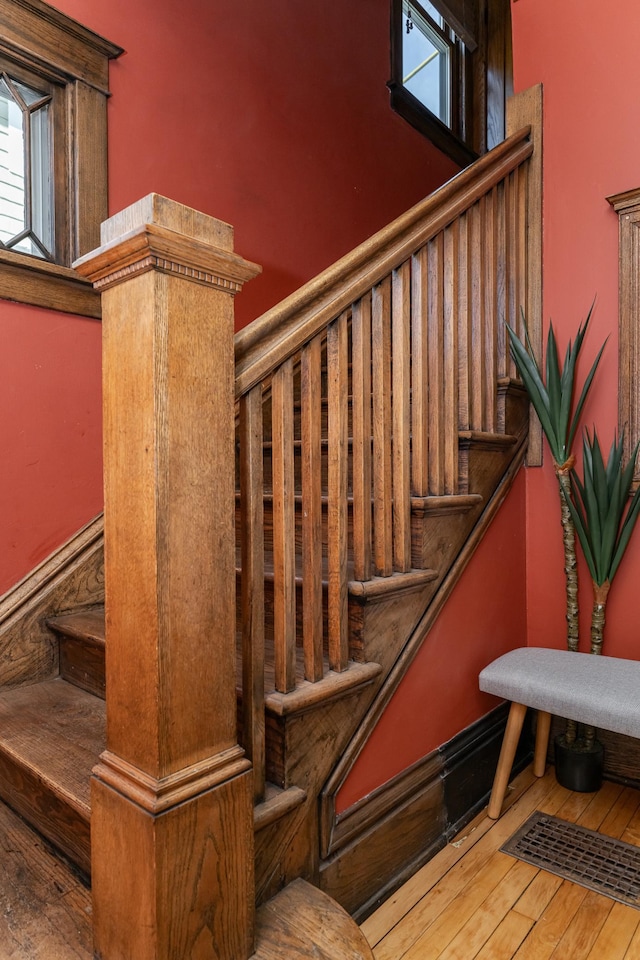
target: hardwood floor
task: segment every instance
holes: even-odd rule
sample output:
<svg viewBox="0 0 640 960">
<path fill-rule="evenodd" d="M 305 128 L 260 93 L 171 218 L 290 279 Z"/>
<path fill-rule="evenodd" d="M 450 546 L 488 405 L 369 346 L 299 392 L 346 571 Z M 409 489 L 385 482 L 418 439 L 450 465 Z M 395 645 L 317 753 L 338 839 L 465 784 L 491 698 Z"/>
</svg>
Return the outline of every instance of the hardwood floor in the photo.
<svg viewBox="0 0 640 960">
<path fill-rule="evenodd" d="M 0 803 L 0 960 L 89 960 L 92 956 L 91 893 L 80 881 L 77 874 L 55 854 L 45 841 L 4 805 Z"/>
<path fill-rule="evenodd" d="M 640 791 L 607 782 L 597 794 L 573 794 L 556 784 L 552 768 L 543 779 L 535 780 L 529 769 L 518 777 L 510 791 L 503 817 L 494 823 L 481 813 L 463 832 L 367 919 L 361 927 L 379 960 L 640 960 L 640 910 L 625 906 L 500 853 L 499 847 L 536 808 L 640 846 Z M 91 895 L 73 871 L 18 817 L 0 803 L 0 960 L 88 960 L 91 956 Z"/>
<path fill-rule="evenodd" d="M 501 820 L 490 821 L 483 812 L 467 828 L 363 923 L 362 929 L 373 948 L 376 960 L 548 960 L 640 960 L 640 912 L 499 852 L 500 847 L 536 809 L 640 846 L 640 790 L 606 782 L 597 794 L 574 794 L 557 785 L 552 767 L 542 779 L 536 781 L 529 769 L 519 776 L 512 787 Z"/>
</svg>

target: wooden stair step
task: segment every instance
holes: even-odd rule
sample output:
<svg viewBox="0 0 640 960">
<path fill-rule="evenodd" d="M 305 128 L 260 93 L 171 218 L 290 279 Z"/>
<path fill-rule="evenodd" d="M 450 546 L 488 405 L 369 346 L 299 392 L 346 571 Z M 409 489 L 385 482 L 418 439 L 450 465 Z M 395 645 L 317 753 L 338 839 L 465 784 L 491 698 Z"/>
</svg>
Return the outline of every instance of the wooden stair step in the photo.
<svg viewBox="0 0 640 960">
<path fill-rule="evenodd" d="M 0 796 L 41 833 L 56 845 L 87 874 L 90 868 L 90 778 L 92 769 L 106 744 L 105 705 L 100 699 L 58 677 L 53 680 L 3 691 L 0 695 Z"/>
<path fill-rule="evenodd" d="M 60 655 L 59 662 L 60 676 L 77 686 L 103 699 L 105 698 L 105 674 L 104 661 L 105 639 L 104 604 L 84 608 L 46 620 L 47 625 L 58 634 Z"/>
<path fill-rule="evenodd" d="M 348 913 L 326 894 L 301 879 L 292 882 L 273 898 L 259 908 L 256 916 L 255 947 L 254 960 L 294 960 L 312 957 L 316 960 L 373 960 L 373 954 L 367 941 L 360 929 Z"/>
</svg>

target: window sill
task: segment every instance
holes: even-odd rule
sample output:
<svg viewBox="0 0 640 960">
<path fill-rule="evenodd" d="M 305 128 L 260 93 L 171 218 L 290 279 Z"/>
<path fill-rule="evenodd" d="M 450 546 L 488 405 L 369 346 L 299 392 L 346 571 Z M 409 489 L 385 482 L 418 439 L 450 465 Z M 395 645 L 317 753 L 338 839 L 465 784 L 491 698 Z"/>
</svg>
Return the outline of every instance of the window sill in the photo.
<svg viewBox="0 0 640 960">
<path fill-rule="evenodd" d="M 466 167 L 479 157 L 444 124 L 421 104 L 419 100 L 403 87 L 395 81 L 390 81 L 387 85 L 390 91 L 390 98 L 392 109 L 428 139 L 439 149 L 462 167 Z"/>
<path fill-rule="evenodd" d="M 75 314 L 97 319 L 101 318 L 101 299 L 99 293 L 94 291 L 91 284 L 83 278 L 73 269 L 17 253 L 0 250 L 0 299 L 5 299 Z"/>
</svg>

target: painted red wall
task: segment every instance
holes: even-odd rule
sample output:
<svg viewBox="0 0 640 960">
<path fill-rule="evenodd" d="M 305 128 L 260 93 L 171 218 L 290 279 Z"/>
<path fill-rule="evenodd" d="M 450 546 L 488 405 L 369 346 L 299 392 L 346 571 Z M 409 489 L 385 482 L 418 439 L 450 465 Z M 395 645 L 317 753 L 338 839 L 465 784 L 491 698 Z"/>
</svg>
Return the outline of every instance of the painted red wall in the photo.
<svg viewBox="0 0 640 960">
<path fill-rule="evenodd" d="M 640 40 L 640 13 L 636 0 L 622 0 L 609 6 L 605 18 L 596 0 L 518 0 L 512 4 L 515 86 L 518 91 L 542 81 L 544 88 L 544 319 L 553 318 L 563 349 L 597 294 L 597 302 L 585 351 L 591 359 L 606 336 L 610 337 L 585 418 L 586 425 L 596 424 L 607 451 L 617 423 L 618 282 L 618 218 L 605 197 L 640 186 L 640 99 L 638 95 L 637 56 Z M 528 641 L 530 645 L 563 646 L 565 641 L 563 564 L 557 488 L 548 450 L 544 467 L 527 471 L 527 607 Z M 635 607 L 640 572 L 640 530 L 636 534 L 611 589 L 605 631 L 605 653 L 637 659 L 640 655 Z M 586 567 L 580 564 L 581 646 L 588 644 L 591 601 L 590 581 Z"/>
<path fill-rule="evenodd" d="M 498 701 L 478 690 L 478 673 L 489 662 L 510 649 L 524 643 L 526 635 L 525 597 L 525 478 L 522 470 L 513 487 L 429 633 L 410 669 L 393 697 L 336 798 L 337 813 L 342 811 L 448 740 L 493 708 Z"/>
<path fill-rule="evenodd" d="M 232 5 L 221 0 L 189 0 L 178 9 L 170 0 L 55 0 L 54 6 L 127 50 L 110 68 L 112 97 L 109 103 L 109 185 L 111 214 L 153 190 L 234 224 L 238 252 L 263 265 L 263 274 L 236 299 L 239 325 L 247 323 L 454 174 L 455 166 L 390 110 L 386 82 L 389 77 L 389 0 L 355 0 L 337 16 L 335 5 L 255 0 Z M 2 302 L 0 306 L 1 426 L 3 464 L 0 473 L 0 595 L 101 509 L 99 390 L 99 324 Z"/>
</svg>

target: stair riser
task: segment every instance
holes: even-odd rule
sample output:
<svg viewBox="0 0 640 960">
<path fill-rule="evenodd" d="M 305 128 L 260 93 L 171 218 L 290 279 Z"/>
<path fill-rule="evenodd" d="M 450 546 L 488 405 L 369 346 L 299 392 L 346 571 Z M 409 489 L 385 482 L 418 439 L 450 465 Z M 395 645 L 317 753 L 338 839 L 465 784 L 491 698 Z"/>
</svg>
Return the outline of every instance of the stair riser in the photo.
<svg viewBox="0 0 640 960">
<path fill-rule="evenodd" d="M 105 701 L 105 656 L 104 647 L 76 637 L 60 636 L 60 677 Z"/>
</svg>

